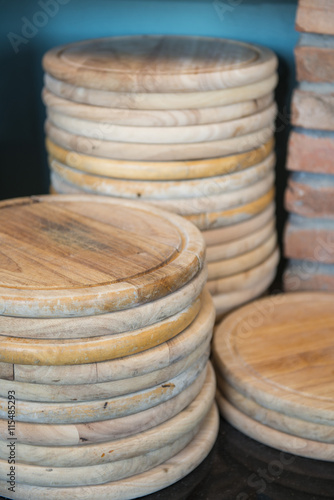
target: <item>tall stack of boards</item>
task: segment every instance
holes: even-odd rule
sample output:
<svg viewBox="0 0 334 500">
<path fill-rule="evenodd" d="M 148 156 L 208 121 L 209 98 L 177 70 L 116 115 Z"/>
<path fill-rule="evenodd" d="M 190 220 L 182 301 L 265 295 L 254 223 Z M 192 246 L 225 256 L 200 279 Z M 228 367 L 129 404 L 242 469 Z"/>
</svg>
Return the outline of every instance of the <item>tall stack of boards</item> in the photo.
<svg viewBox="0 0 334 500">
<path fill-rule="evenodd" d="M 106 195 L 115 199 L 137 199 L 181 215 L 191 221 L 202 231 L 208 247 L 207 254 L 210 290 L 219 316 L 265 292 L 275 276 L 278 259 L 276 239 L 274 198 L 275 162 L 273 133 L 276 110 L 273 93 L 277 80 L 277 58 L 268 48 L 217 38 L 166 36 L 129 36 L 86 41 L 56 48 L 46 54 L 42 63 L 46 72 L 43 99 L 47 107 L 46 134 L 53 193 L 90 193 Z"/>
<path fill-rule="evenodd" d="M 294 93 L 292 103 L 292 123 L 295 127 L 290 137 L 287 167 L 291 172 L 285 198 L 285 205 L 290 215 L 285 234 L 285 256 L 290 259 L 284 278 L 286 291 L 318 290 L 334 291 L 334 22 L 334 3 L 326 0 L 300 0 L 297 11 L 296 27 L 301 33 L 299 43 L 295 50 L 298 86 Z"/>
<path fill-rule="evenodd" d="M 0 494 L 7 498 L 32 500 L 89 499 L 111 498 L 115 500 L 137 498 L 166 487 L 188 474 L 207 456 L 215 441 L 218 430 L 218 413 L 214 402 L 215 378 L 209 359 L 215 311 L 211 296 L 204 288 L 207 277 L 204 240 L 199 230 L 182 217 L 136 202 L 89 195 L 60 195 L 9 200 L 0 204 L 0 233 L 2 244 L 0 274 Z M 8 461 L 10 442 L 15 456 L 14 473 Z M 11 475 L 15 486 L 14 491 L 8 490 Z"/>
</svg>

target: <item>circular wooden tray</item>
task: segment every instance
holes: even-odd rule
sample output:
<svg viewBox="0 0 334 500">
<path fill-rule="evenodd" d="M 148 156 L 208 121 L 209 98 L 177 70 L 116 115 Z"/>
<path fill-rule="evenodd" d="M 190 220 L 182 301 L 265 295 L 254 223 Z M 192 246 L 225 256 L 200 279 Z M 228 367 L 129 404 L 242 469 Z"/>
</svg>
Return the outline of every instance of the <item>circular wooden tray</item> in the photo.
<svg viewBox="0 0 334 500">
<path fill-rule="evenodd" d="M 46 143 L 46 147 L 50 155 L 61 163 L 81 171 L 96 175 L 110 177 L 114 179 L 147 181 L 151 180 L 158 181 L 200 179 L 238 172 L 258 164 L 265 160 L 272 151 L 274 144 L 273 138 L 269 139 L 266 143 L 257 148 L 244 153 L 211 159 L 175 162 L 146 162 L 115 160 L 84 155 L 67 149 L 64 149 L 47 138 Z"/>
<path fill-rule="evenodd" d="M 228 105 L 261 98 L 274 90 L 278 81 L 278 77 L 276 72 L 265 79 L 260 81 L 239 87 L 216 90 L 196 92 L 156 93 L 146 93 L 112 92 L 85 88 L 69 84 L 56 79 L 46 73 L 44 80 L 45 87 L 54 94 L 60 97 L 68 99 L 74 102 L 98 106 L 125 109 L 160 110 L 196 109 Z"/>
<path fill-rule="evenodd" d="M 267 298 L 249 305 L 228 317 L 217 329 L 213 345 L 215 362 L 219 371 L 232 387 L 242 394 L 252 399 L 265 408 L 293 417 L 325 425 L 333 425 L 334 417 L 334 400 L 332 395 L 334 346 L 332 333 L 334 325 L 333 306 L 333 295 L 324 293 L 297 293 L 295 294 L 283 294 Z"/>
<path fill-rule="evenodd" d="M 272 253 L 276 247 L 277 241 L 277 235 L 275 229 L 271 231 L 270 236 L 261 245 L 250 251 L 236 257 L 208 263 L 208 270 L 209 280 L 222 278 L 235 275 L 253 268 L 265 261 Z"/>
<path fill-rule="evenodd" d="M 269 273 L 261 280 L 248 289 L 227 293 L 215 295 L 213 297 L 214 304 L 216 309 L 217 320 L 221 319 L 223 315 L 260 296 L 265 293 L 273 281 L 275 277 L 276 273 L 276 269 L 275 269 Z"/>
<path fill-rule="evenodd" d="M 7 336 L 1 336 L 0 357 L 1 362 L 28 365 L 72 365 L 99 362 L 120 358 L 147 350 L 169 340 L 177 335 L 190 325 L 198 314 L 202 301 L 198 298 L 194 303 L 179 313 L 161 322 L 149 327 L 122 333 L 91 338 L 65 339 L 44 339 L 18 338 Z"/>
<path fill-rule="evenodd" d="M 87 88 L 127 92 L 163 92 L 209 90 L 239 86 L 261 80 L 272 74 L 277 69 L 277 59 L 274 53 L 268 48 L 227 39 L 202 37 L 154 35 L 141 35 L 104 38 L 83 41 L 57 47 L 48 51 L 43 58 L 43 69 L 56 78 L 75 85 L 82 85 Z"/>
<path fill-rule="evenodd" d="M 258 441 L 266 445 L 292 454 L 314 459 L 334 462 L 334 445 L 311 440 L 305 439 L 281 432 L 260 423 L 241 412 L 227 401 L 219 392 L 217 398 L 221 413 L 227 421 L 241 432 Z"/>
<path fill-rule="evenodd" d="M 123 480 L 110 482 L 94 486 L 69 488 L 41 487 L 30 486 L 26 484 L 18 483 L 16 486 L 16 491 L 20 498 L 30 500 L 42 499 L 57 500 L 61 498 L 72 500 L 75 498 L 88 499 L 113 498 L 113 500 L 128 500 L 136 498 L 164 488 L 180 479 L 189 473 L 199 465 L 209 453 L 217 437 L 219 425 L 219 419 L 217 410 L 215 404 L 205 419 L 198 433 L 189 444 L 183 450 L 161 465 L 154 468 L 147 472 L 133 476 L 130 480 Z M 5 481 L 0 481 L 0 494 L 6 494 L 8 485 Z"/>
<path fill-rule="evenodd" d="M 109 441 L 92 445 L 66 447 L 62 446 L 54 446 L 51 439 L 49 446 L 34 446 L 23 444 L 18 441 L 16 447 L 16 462 L 25 462 L 31 465 L 41 465 L 45 467 L 79 467 L 110 463 L 139 456 L 154 450 L 161 448 L 174 442 L 193 429 L 203 420 L 211 407 L 215 396 L 216 384 L 212 368 L 208 369 L 209 383 L 205 384 L 206 391 L 202 390 L 189 406 L 170 419 L 144 432 L 137 433 L 126 438 Z M 7 441 L 0 441 L 0 459 L 8 459 L 8 452 Z"/>
<path fill-rule="evenodd" d="M 64 99 L 56 95 L 44 88 L 42 95 L 43 101 L 46 106 L 56 112 L 65 115 L 81 119 L 91 120 L 96 122 L 96 126 L 100 123 L 126 126 L 149 127 L 178 127 L 223 122 L 234 120 L 255 114 L 263 110 L 272 104 L 274 100 L 274 96 L 272 92 L 258 99 L 222 106 L 218 106 L 206 108 L 170 110 L 144 110 L 112 108 L 82 104 L 74 102 L 68 99 Z"/>
<path fill-rule="evenodd" d="M 334 445 L 334 426 L 313 423 L 294 417 L 290 417 L 281 413 L 263 407 L 251 399 L 244 396 L 227 383 L 218 376 L 218 385 L 220 391 L 228 401 L 231 404 L 237 409 L 249 417 L 262 424 L 268 427 L 287 434 L 291 435 L 291 438 L 298 437 L 309 440 L 321 442 Z"/>
<path fill-rule="evenodd" d="M 179 313 L 193 303 L 201 294 L 207 279 L 207 268 L 206 266 L 190 281 L 178 290 L 162 298 L 136 307 L 135 312 L 130 315 L 128 310 L 115 311 L 110 313 L 89 316 L 62 318 L 31 318 L 6 316 L 0 315 L 0 336 L 9 336 L 17 338 L 38 339 L 78 339 L 91 338 L 127 332 L 150 327 L 154 329 L 155 325 Z"/>
<path fill-rule="evenodd" d="M 138 413 L 114 419 L 76 424 L 47 424 L 20 422 L 16 422 L 15 435 L 19 443 L 37 446 L 55 446 L 68 447 L 101 443 L 122 439 L 148 430 L 172 418 L 189 406 L 200 392 L 208 393 L 212 384 L 216 383 L 211 365 L 209 363 L 207 371 L 200 374 L 190 386 L 173 398 L 163 403 Z M 7 443 L 8 433 L 8 420 L 0 420 L 0 439 Z"/>
<path fill-rule="evenodd" d="M 90 315 L 128 308 L 163 297 L 185 285 L 199 272 L 204 260 L 204 243 L 199 231 L 183 219 L 156 209 L 153 214 L 151 208 L 142 204 L 94 196 L 38 196 L 2 202 L 0 206 L 2 254 L 7 266 L 0 271 L 1 292 L 0 299 L 0 313 L 13 316 L 42 317 L 57 317 Z"/>
<path fill-rule="evenodd" d="M 246 253 L 255 249 L 265 242 L 275 230 L 275 220 L 274 218 L 260 229 L 245 237 L 228 243 L 224 243 L 220 245 L 211 246 L 207 247 L 207 262 L 213 262 L 225 259 L 230 259 Z"/>
<path fill-rule="evenodd" d="M 42 402 L 18 401 L 16 407 L 16 421 L 47 424 L 69 424 L 93 422 L 97 420 L 108 420 L 113 418 L 117 418 L 140 412 L 160 404 L 175 396 L 191 385 L 201 372 L 206 370 L 208 357 L 206 353 L 186 370 L 167 382 L 144 390 L 112 398 L 107 398 L 103 400 L 96 400 L 80 402 L 48 403 Z M 0 398 L 0 418 L 7 418 L 8 414 L 8 398 Z"/>
<path fill-rule="evenodd" d="M 275 163 L 275 154 L 270 154 L 260 163 L 241 171 L 225 175 L 192 180 L 170 181 L 150 181 L 122 180 L 88 174 L 81 171 L 65 165 L 54 159 L 50 158 L 49 163 L 52 172 L 67 182 L 74 185 L 87 192 L 92 192 L 112 196 L 116 196 L 134 199 L 140 199 L 148 202 L 155 199 L 159 200 L 215 196 L 219 194 L 244 188 L 261 180 L 274 169 Z"/>
<path fill-rule="evenodd" d="M 52 141 L 61 146 L 76 152 L 105 158 L 125 160 L 143 160 L 147 161 L 158 160 L 168 161 L 173 160 L 193 160 L 211 158 L 219 156 L 245 152 L 258 147 L 264 144 L 272 137 L 274 130 L 274 124 L 270 125 L 251 133 L 238 137 L 234 137 L 227 139 L 196 143 L 160 144 L 128 143 L 113 141 L 108 141 L 71 134 L 55 126 L 48 120 L 45 124 L 45 132 Z"/>
<path fill-rule="evenodd" d="M 189 126 L 161 127 L 156 126 L 154 127 L 117 125 L 110 123 L 101 123 L 98 125 L 93 121 L 85 119 L 71 117 L 67 115 L 56 112 L 48 107 L 47 111 L 48 121 L 58 128 L 72 134 L 94 139 L 95 138 L 106 141 L 116 141 L 128 143 L 163 144 L 194 143 L 216 141 L 244 135 L 261 129 L 272 124 L 277 112 L 277 105 L 274 103 L 267 108 L 253 115 L 229 121 L 199 125 Z"/>
<path fill-rule="evenodd" d="M 206 287 L 212 295 L 216 295 L 250 289 L 266 278 L 266 276 L 274 272 L 279 262 L 279 251 L 277 247 L 272 254 L 264 261 L 257 266 L 253 268 L 234 275 L 223 278 L 208 281 Z"/>
<path fill-rule="evenodd" d="M 248 235 L 261 228 L 273 218 L 275 213 L 275 204 L 271 203 L 261 212 L 251 218 L 239 223 L 224 227 L 221 228 L 203 231 L 202 234 L 205 240 L 207 247 L 235 241 Z"/>
</svg>

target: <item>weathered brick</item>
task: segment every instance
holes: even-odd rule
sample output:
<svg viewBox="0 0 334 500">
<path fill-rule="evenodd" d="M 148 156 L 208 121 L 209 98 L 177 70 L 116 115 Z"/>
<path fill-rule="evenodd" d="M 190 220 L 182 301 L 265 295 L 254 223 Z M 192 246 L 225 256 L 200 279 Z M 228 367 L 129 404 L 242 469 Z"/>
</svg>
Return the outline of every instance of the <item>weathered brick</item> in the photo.
<svg viewBox="0 0 334 500">
<path fill-rule="evenodd" d="M 299 0 L 299 5 L 297 11 L 296 24 L 296 28 L 298 31 L 314 33 L 334 34 L 334 4 L 332 0 Z"/>
<path fill-rule="evenodd" d="M 311 262 L 304 260 L 290 260 L 283 276 L 284 289 L 288 292 L 301 291 L 309 291 L 313 290 L 334 292 L 334 264 L 323 264 L 316 262 Z"/>
<path fill-rule="evenodd" d="M 334 87 L 332 92 L 321 93 L 297 89 L 294 92 L 292 102 L 292 124 L 300 127 L 314 129 L 334 131 Z"/>
<path fill-rule="evenodd" d="M 287 161 L 287 169 L 294 171 L 298 171 L 334 174 L 334 133 L 314 133 L 295 131 L 290 134 Z"/>
<path fill-rule="evenodd" d="M 305 217 L 322 218 L 332 218 L 334 221 L 334 176 L 328 175 L 298 172 L 292 174 L 289 179 L 287 188 L 285 194 L 285 208 L 290 212 L 298 214 Z"/>
</svg>

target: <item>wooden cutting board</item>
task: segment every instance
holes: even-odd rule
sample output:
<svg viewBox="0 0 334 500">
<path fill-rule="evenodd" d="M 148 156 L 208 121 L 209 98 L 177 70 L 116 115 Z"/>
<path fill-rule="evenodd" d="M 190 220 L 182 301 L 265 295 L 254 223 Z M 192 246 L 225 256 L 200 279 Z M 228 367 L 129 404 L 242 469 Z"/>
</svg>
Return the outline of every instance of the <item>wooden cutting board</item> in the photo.
<svg viewBox="0 0 334 500">
<path fill-rule="evenodd" d="M 333 462 L 334 460 L 334 445 L 297 437 L 278 431 L 260 423 L 243 413 L 228 402 L 222 395 L 218 393 L 217 400 L 221 412 L 224 417 L 229 423 L 242 432 L 252 438 L 268 446 L 290 453 L 308 458 Z"/>
<path fill-rule="evenodd" d="M 219 425 L 219 419 L 216 407 L 214 404 L 208 415 L 205 419 L 198 433 L 188 445 L 170 460 L 154 468 L 147 472 L 134 476 L 129 480 L 112 481 L 101 485 L 86 487 L 65 488 L 47 487 L 39 487 L 18 483 L 16 486 L 16 492 L 19 497 L 26 500 L 46 499 L 51 500 L 58 500 L 61 498 L 69 500 L 73 500 L 73 498 L 89 499 L 113 498 L 113 500 L 129 500 L 157 491 L 174 483 L 191 472 L 203 461 L 210 451 L 217 437 Z M 0 494 L 6 494 L 8 485 L 6 481 L 0 481 Z"/>
<path fill-rule="evenodd" d="M 113 381 L 118 381 L 121 388 L 122 380 L 137 377 L 152 377 L 152 372 L 166 368 L 189 353 L 196 349 L 204 342 L 212 336 L 215 315 L 212 300 L 209 293 L 204 289 L 203 296 L 203 305 L 195 321 L 178 335 L 154 348 L 121 358 L 102 362 L 78 365 L 54 366 L 22 365 L 12 365 L 4 363 L 0 364 L 0 371 L 2 366 L 11 367 L 11 376 L 6 379 L 27 383 L 59 385 L 96 384 Z"/>
<path fill-rule="evenodd" d="M 210 367 L 209 383 L 205 383 L 206 390 L 202 389 L 197 397 L 193 400 L 189 406 L 170 419 L 143 432 L 137 433 L 125 438 L 108 441 L 94 445 L 74 446 L 54 446 L 51 437 L 50 446 L 35 446 L 24 444 L 18 441 L 16 449 L 16 461 L 47 467 L 79 467 L 110 463 L 142 455 L 156 449 L 159 449 L 177 440 L 200 424 L 210 409 L 214 400 L 216 387 L 215 378 Z M 0 459 L 7 459 L 8 451 L 7 442 L 0 440 Z"/>
<path fill-rule="evenodd" d="M 275 211 L 275 205 L 272 203 L 266 207 L 263 211 L 246 221 L 217 229 L 203 231 L 202 234 L 208 247 L 231 242 L 241 239 L 259 229 L 269 222 L 274 217 Z"/>
<path fill-rule="evenodd" d="M 265 109 L 253 115 L 228 121 L 198 125 L 166 127 L 153 126 L 155 127 L 118 125 L 111 123 L 102 122 L 98 124 L 90 119 L 84 119 L 72 117 L 65 114 L 59 113 L 49 108 L 47 110 L 47 119 L 56 127 L 72 134 L 90 138 L 97 138 L 106 141 L 116 141 L 128 143 L 164 144 L 192 143 L 222 140 L 247 134 L 258 130 L 270 125 L 275 118 L 277 111 L 277 105 L 274 103 Z"/>
<path fill-rule="evenodd" d="M 84 155 L 61 147 L 47 138 L 46 141 L 46 147 L 50 155 L 63 164 L 81 171 L 96 175 L 121 179 L 149 181 L 148 180 L 160 181 L 195 179 L 201 179 L 205 177 L 212 177 L 242 171 L 263 161 L 272 152 L 274 144 L 273 138 L 271 138 L 264 144 L 256 148 L 244 153 L 240 153 L 228 156 L 202 160 L 184 161 L 175 162 L 131 161 L 115 160 Z"/>
<path fill-rule="evenodd" d="M 234 88 L 228 88 L 224 89 L 199 92 L 152 93 L 128 92 L 112 92 L 100 90 L 90 89 L 69 84 L 53 78 L 52 76 L 46 74 L 44 79 L 45 87 L 55 95 L 68 99 L 75 102 L 98 106 L 125 109 L 158 110 L 194 109 L 228 105 L 242 102 L 263 97 L 274 90 L 278 81 L 278 77 L 276 72 L 264 80 Z"/>
<path fill-rule="evenodd" d="M 116 196 L 134 199 L 155 200 L 191 198 L 217 195 L 241 189 L 253 184 L 262 179 L 274 169 L 275 163 L 275 155 L 272 153 L 258 164 L 243 170 L 229 174 L 201 179 L 173 181 L 148 181 L 122 180 L 88 174 L 76 169 L 67 166 L 55 159 L 49 158 L 50 169 L 67 182 L 76 186 L 83 190 L 111 196 Z"/>
<path fill-rule="evenodd" d="M 207 284 L 206 287 L 212 295 L 222 294 L 250 289 L 263 280 L 276 269 L 279 262 L 279 250 L 275 249 L 273 253 L 264 261 L 257 266 L 253 268 L 234 275 L 223 278 L 210 280 Z"/>
<path fill-rule="evenodd" d="M 108 107 L 82 104 L 66 99 L 61 98 L 44 88 L 42 94 L 43 101 L 46 106 L 57 113 L 81 119 L 86 119 L 96 122 L 97 128 L 100 123 L 137 127 L 176 127 L 224 122 L 250 116 L 263 110 L 272 104 L 274 100 L 274 96 L 272 92 L 260 98 L 223 106 L 207 107 L 209 108 L 169 110 L 144 110 L 112 108 Z"/>
<path fill-rule="evenodd" d="M 207 372 L 201 374 L 190 386 L 173 398 L 146 410 L 128 416 L 112 419 L 87 423 L 65 424 L 48 424 L 20 422 L 16 422 L 15 434 L 21 444 L 37 446 L 62 446 L 70 447 L 84 444 L 85 446 L 108 442 L 129 437 L 146 431 L 169 420 L 188 407 L 200 393 L 209 394 L 211 385 L 215 385 L 215 376 L 212 368 L 209 363 Z M 0 440 L 6 442 L 8 435 L 8 423 L 5 419 L 0 421 Z"/>
<path fill-rule="evenodd" d="M 215 362 L 220 373 L 235 389 L 264 407 L 289 416 L 325 425 L 333 425 L 334 417 L 333 380 L 333 361 L 334 357 L 333 332 L 334 325 L 333 304 L 333 294 L 315 293 L 282 294 L 257 301 L 230 315 L 217 329 L 213 345 Z"/>
<path fill-rule="evenodd" d="M 238 152 L 242 153 L 258 147 L 266 143 L 272 137 L 274 130 L 274 123 L 257 131 L 238 137 L 214 141 L 195 143 L 161 144 L 128 143 L 113 141 L 108 141 L 71 134 L 56 127 L 48 120 L 45 125 L 45 131 L 48 137 L 54 142 L 64 148 L 72 150 L 76 152 L 105 158 L 125 160 L 143 160 L 148 161 L 161 160 L 165 161 L 202 159 L 234 154 Z"/>
<path fill-rule="evenodd" d="M 206 90 L 234 87 L 259 81 L 272 74 L 277 69 L 277 58 L 271 50 L 263 47 L 225 39 L 183 36 L 147 35 L 104 38 L 73 43 L 54 48 L 46 53 L 43 59 L 43 69 L 59 80 L 93 89 L 128 92 L 174 92 Z"/>
<path fill-rule="evenodd" d="M 141 204 L 91 196 L 67 197 L 45 196 L 6 201 L 0 204 L 2 252 L 0 275 L 1 291 L 1 313 L 5 315 L 35 317 L 83 316 L 128 308 L 163 297 L 185 285 L 199 272 L 204 260 L 204 243 L 199 231 L 184 220 L 173 215 L 149 208 Z"/>
</svg>

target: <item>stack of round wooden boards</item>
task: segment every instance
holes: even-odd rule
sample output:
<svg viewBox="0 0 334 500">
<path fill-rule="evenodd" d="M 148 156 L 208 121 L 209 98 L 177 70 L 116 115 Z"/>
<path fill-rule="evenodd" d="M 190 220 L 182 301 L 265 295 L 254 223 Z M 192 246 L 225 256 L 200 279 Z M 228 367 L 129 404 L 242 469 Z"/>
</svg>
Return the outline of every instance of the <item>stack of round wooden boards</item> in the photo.
<svg viewBox="0 0 334 500">
<path fill-rule="evenodd" d="M 216 332 L 213 344 L 213 353 L 218 381 L 218 390 L 217 397 L 222 415 L 235 427 L 254 439 L 280 450 L 305 457 L 334 462 L 334 394 L 333 389 L 334 335 L 333 294 L 317 292 L 311 293 L 304 292 L 278 295 L 259 300 L 232 313 L 221 323 Z"/>
<path fill-rule="evenodd" d="M 274 277 L 278 258 L 273 200 L 275 159 L 273 138 L 276 109 L 273 94 L 277 81 L 277 58 L 268 48 L 217 38 L 166 36 L 128 36 L 86 41 L 56 48 L 45 54 L 43 65 L 46 73 L 43 100 L 47 107 L 47 147 L 52 175 L 52 193 L 88 192 L 118 198 L 137 199 L 182 215 L 203 231 L 208 247 L 209 286 L 219 315 L 259 295 L 267 289 Z"/>
<path fill-rule="evenodd" d="M 0 203 L 1 264 L 0 269 L 0 495 L 15 499 L 90 499 L 111 498 L 115 500 L 136 498 L 168 486 L 189 473 L 206 457 L 213 445 L 218 431 L 218 413 L 214 403 L 215 381 L 213 370 L 208 360 L 215 313 L 210 295 L 204 288 L 207 276 L 204 260 L 204 242 L 199 230 L 182 217 L 135 202 L 96 196 L 61 195 L 17 199 Z M 9 489 L 9 443 L 13 443 L 15 462 L 15 491 Z"/>
</svg>

